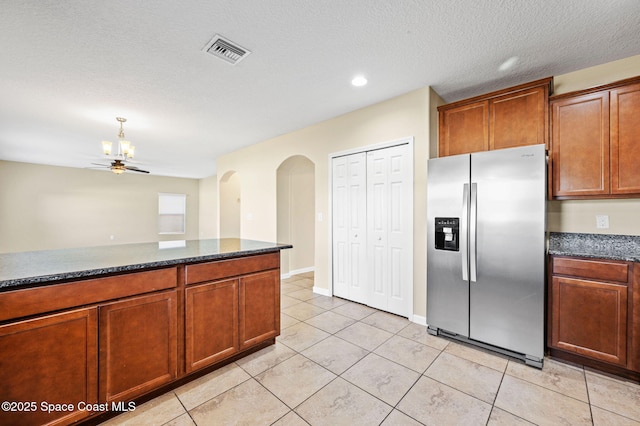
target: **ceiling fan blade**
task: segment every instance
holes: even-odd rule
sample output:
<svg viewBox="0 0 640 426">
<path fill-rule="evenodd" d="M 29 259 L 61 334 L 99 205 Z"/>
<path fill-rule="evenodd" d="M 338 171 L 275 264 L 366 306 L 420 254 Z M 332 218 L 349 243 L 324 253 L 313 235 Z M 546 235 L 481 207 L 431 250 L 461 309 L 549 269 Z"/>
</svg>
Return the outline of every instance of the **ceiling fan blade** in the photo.
<svg viewBox="0 0 640 426">
<path fill-rule="evenodd" d="M 125 170 L 136 171 L 136 172 L 145 173 L 149 173 L 149 171 L 143 170 L 136 167 L 130 166 L 124 166 Z"/>
<path fill-rule="evenodd" d="M 105 167 L 110 167 L 112 166 L 104 164 L 96 163 L 90 163 L 93 165 Z"/>
</svg>

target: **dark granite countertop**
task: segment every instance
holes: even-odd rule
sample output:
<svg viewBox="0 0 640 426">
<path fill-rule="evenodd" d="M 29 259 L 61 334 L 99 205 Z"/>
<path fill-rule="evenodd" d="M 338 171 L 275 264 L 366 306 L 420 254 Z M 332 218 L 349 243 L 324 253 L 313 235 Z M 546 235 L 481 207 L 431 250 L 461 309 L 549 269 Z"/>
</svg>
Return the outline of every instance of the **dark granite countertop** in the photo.
<svg viewBox="0 0 640 426">
<path fill-rule="evenodd" d="M 561 233 L 551 232 L 549 239 L 549 254 L 554 255 L 594 258 L 628 261 L 633 262 L 640 262 L 640 236 L 612 235 L 602 234 Z"/>
<path fill-rule="evenodd" d="M 142 243 L 81 248 L 11 253 L 0 254 L 0 291 L 6 291 L 72 279 L 97 276 L 105 274 L 132 271 L 189 263 L 221 259 L 273 252 L 293 247 L 291 245 L 232 238 L 215 239 Z"/>
</svg>

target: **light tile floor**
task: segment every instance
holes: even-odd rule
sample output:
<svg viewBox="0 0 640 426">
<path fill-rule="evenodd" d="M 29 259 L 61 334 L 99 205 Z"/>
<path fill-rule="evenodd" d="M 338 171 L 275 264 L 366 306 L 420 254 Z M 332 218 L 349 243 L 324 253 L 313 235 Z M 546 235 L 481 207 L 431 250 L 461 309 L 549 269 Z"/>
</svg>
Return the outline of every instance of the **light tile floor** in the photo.
<svg viewBox="0 0 640 426">
<path fill-rule="evenodd" d="M 426 328 L 399 317 L 341 299 L 316 295 L 312 291 L 314 274 L 304 274 L 282 281 L 282 331 L 275 344 L 157 398 L 107 422 L 111 425 L 363 425 L 559 425 L 640 425 L 640 385 L 548 359 L 541 371 L 524 365 L 519 361 L 428 334 Z"/>
</svg>

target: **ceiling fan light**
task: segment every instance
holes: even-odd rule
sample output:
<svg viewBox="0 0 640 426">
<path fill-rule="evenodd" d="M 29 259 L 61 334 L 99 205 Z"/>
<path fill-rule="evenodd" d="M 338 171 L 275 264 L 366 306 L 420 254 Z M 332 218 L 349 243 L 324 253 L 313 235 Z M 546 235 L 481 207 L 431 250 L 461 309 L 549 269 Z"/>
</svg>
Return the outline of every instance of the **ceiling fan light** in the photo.
<svg viewBox="0 0 640 426">
<path fill-rule="evenodd" d="M 120 127 L 116 144 L 117 152 L 114 154 L 110 165 L 94 164 L 108 168 L 115 174 L 119 175 L 124 173 L 128 170 L 147 174 L 150 172 L 136 167 L 129 167 L 125 165 L 127 161 L 134 157 L 135 147 L 128 141 L 125 138 L 123 127 L 123 123 L 126 122 L 126 118 L 116 117 L 116 120 L 120 123 Z M 112 156 L 113 143 L 109 141 L 102 141 L 103 152 L 107 156 Z"/>
<path fill-rule="evenodd" d="M 112 142 L 108 141 L 102 141 L 102 146 L 104 154 L 108 156 L 111 155 L 112 149 Z"/>
<path fill-rule="evenodd" d="M 127 156 L 129 151 L 130 146 L 130 142 L 125 140 L 121 140 L 119 141 L 122 152 L 125 156 Z"/>
</svg>

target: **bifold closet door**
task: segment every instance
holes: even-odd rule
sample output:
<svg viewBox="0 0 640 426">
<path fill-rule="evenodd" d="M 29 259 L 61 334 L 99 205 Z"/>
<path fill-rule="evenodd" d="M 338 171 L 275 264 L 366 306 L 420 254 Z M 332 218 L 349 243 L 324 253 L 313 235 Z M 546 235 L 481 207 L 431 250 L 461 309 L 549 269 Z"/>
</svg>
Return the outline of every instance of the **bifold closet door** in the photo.
<svg viewBox="0 0 640 426">
<path fill-rule="evenodd" d="M 411 312 L 412 270 L 412 180 L 409 145 L 405 144 L 367 152 L 367 244 L 368 254 L 367 265 L 369 273 L 369 306 L 407 317 Z"/>
<path fill-rule="evenodd" d="M 366 263 L 367 257 L 366 243 L 367 239 L 366 192 L 366 153 L 358 153 L 346 156 L 334 158 L 332 162 L 332 196 L 333 240 L 332 245 L 333 259 L 333 294 L 360 303 L 367 303 Z"/>
</svg>

